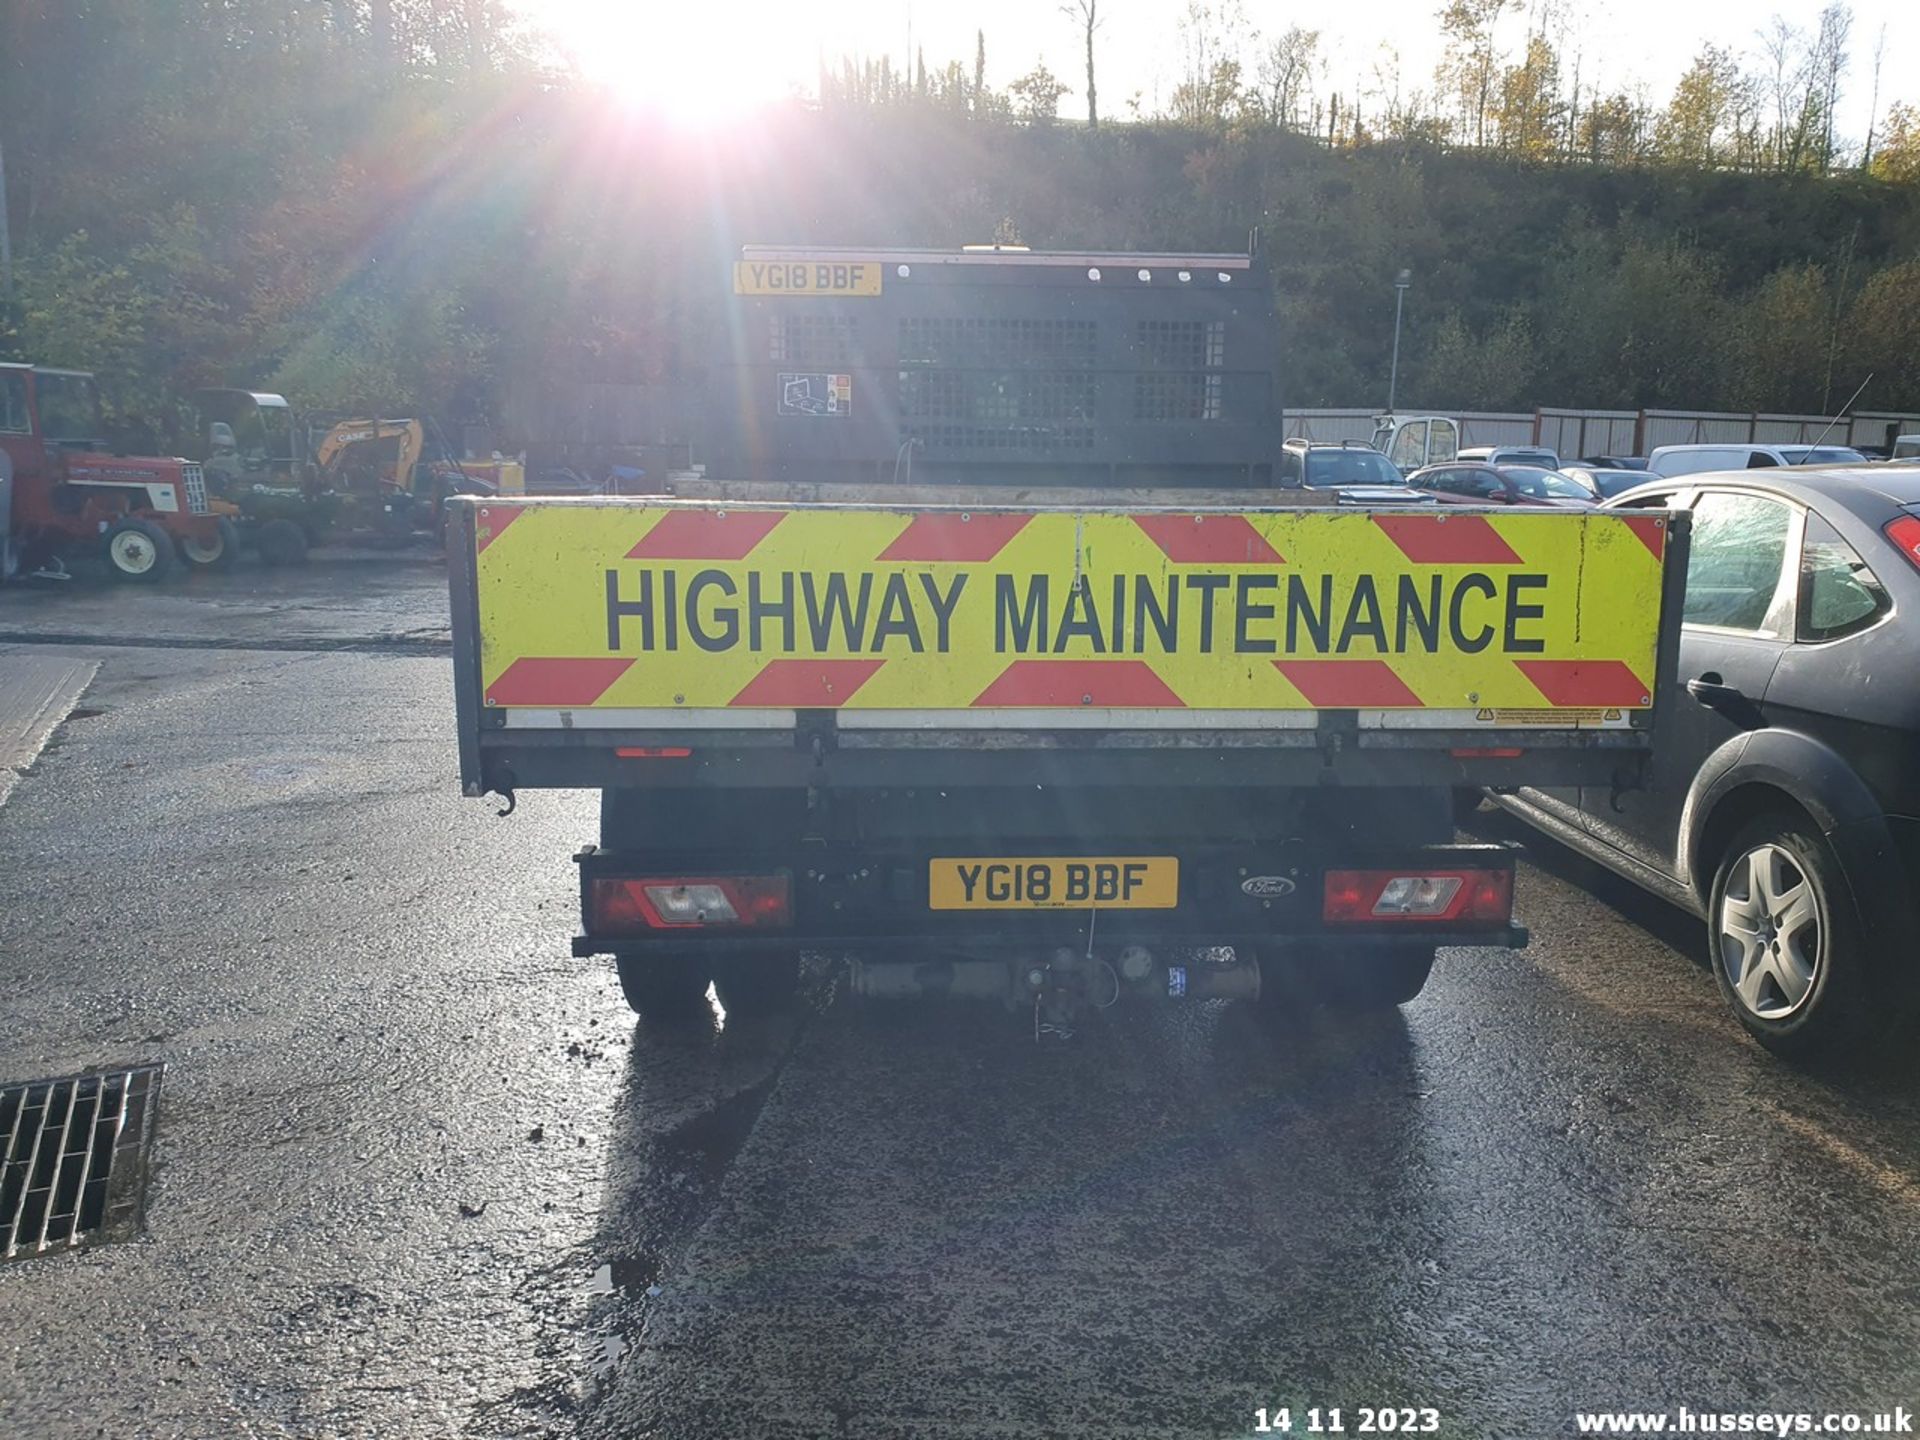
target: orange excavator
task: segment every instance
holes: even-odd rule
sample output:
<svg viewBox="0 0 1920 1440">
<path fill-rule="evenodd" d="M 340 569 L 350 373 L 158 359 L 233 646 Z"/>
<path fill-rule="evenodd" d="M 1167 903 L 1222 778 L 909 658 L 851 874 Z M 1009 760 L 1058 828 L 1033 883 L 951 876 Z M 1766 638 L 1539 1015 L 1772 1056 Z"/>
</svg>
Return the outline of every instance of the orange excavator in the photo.
<svg viewBox="0 0 1920 1440">
<path fill-rule="evenodd" d="M 343 503 L 342 519 L 348 524 L 400 533 L 439 529 L 445 498 L 455 494 L 490 495 L 500 491 L 498 480 L 475 472 L 475 468 L 451 457 L 453 452 L 443 441 L 436 447 L 445 458 L 427 459 L 429 422 L 413 418 L 346 419 L 331 426 L 317 444 L 315 453 L 318 487 L 338 495 Z"/>
</svg>

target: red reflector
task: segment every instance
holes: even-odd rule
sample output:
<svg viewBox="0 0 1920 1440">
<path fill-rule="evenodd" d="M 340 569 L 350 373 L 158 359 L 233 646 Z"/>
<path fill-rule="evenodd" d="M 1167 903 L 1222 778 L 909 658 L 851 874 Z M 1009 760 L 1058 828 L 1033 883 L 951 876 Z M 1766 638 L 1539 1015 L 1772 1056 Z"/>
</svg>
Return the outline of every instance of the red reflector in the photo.
<svg viewBox="0 0 1920 1440">
<path fill-rule="evenodd" d="M 1323 920 L 1328 923 L 1508 922 L 1511 917 L 1512 872 L 1504 869 L 1329 870 L 1324 876 Z"/>
<path fill-rule="evenodd" d="M 1524 748 L 1516 747 L 1494 747 L 1490 748 L 1455 748 L 1450 751 L 1453 758 L 1463 759 L 1474 758 L 1516 758 L 1525 754 Z"/>
<path fill-rule="evenodd" d="M 616 747 L 617 758 L 685 758 L 691 755 L 691 749 L 686 747 Z"/>
<path fill-rule="evenodd" d="M 585 921 L 590 934 L 613 936 L 639 934 L 656 930 L 703 928 L 782 928 L 792 924 L 791 877 L 780 874 L 761 876 L 595 878 L 588 884 Z"/>
<path fill-rule="evenodd" d="M 1910 563 L 1920 569 L 1920 517 L 1908 515 L 1894 519 L 1884 527 L 1884 532 Z"/>
</svg>

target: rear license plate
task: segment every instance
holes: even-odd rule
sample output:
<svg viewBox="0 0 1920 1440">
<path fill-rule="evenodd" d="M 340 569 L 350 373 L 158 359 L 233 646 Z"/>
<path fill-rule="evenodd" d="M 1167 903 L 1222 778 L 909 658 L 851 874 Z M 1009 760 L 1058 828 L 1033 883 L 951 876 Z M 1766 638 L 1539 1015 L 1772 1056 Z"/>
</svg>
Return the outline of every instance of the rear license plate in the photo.
<svg viewBox="0 0 1920 1440">
<path fill-rule="evenodd" d="M 1175 857 L 1074 857 L 1010 858 L 984 857 L 976 858 L 936 858 L 929 862 L 929 909 L 940 910 L 1075 909 L 1172 909 L 1178 905 L 1179 860 Z"/>
<path fill-rule="evenodd" d="M 844 297 L 875 297 L 882 294 L 882 267 L 875 261 L 830 263 L 767 261 L 737 261 L 734 268 L 734 294 L 746 296 L 830 295 Z"/>
</svg>

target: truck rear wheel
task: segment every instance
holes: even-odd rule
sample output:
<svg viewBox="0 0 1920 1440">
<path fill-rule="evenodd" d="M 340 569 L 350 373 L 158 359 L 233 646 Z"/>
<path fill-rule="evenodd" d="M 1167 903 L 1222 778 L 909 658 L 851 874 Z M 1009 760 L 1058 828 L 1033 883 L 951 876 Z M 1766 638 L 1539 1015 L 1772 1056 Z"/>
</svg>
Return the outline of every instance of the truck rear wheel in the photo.
<svg viewBox="0 0 1920 1440">
<path fill-rule="evenodd" d="M 644 953 L 621 953 L 615 957 L 622 990 L 631 1009 L 642 1017 L 653 1020 L 685 1019 L 703 1010 L 709 978 L 705 966 L 687 957 L 651 955 Z"/>
<path fill-rule="evenodd" d="M 721 1006 L 729 1015 L 742 1017 L 783 1013 L 794 1006 L 797 996 L 801 957 L 796 953 L 766 956 L 732 956 L 713 962 L 712 973 L 715 991 Z"/>
<path fill-rule="evenodd" d="M 1409 1003 L 1419 995 L 1427 983 L 1435 957 L 1433 946 L 1397 946 L 1389 948 L 1317 952 L 1301 966 L 1317 998 L 1330 1009 L 1357 1012 L 1389 1009 Z"/>
<path fill-rule="evenodd" d="M 107 531 L 104 541 L 105 557 L 114 578 L 125 581 L 155 582 L 163 578 L 171 569 L 175 559 L 175 548 L 168 533 L 153 522 L 135 517 L 128 517 L 115 522 Z"/>
</svg>

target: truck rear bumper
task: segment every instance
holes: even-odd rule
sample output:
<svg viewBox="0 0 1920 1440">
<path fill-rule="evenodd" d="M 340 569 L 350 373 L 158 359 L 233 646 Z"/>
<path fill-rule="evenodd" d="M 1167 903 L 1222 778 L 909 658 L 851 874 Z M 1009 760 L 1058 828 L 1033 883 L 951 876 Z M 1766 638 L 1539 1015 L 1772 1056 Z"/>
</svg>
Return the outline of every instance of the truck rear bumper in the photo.
<svg viewBox="0 0 1920 1440">
<path fill-rule="evenodd" d="M 641 951 L 651 955 L 692 957 L 786 955 L 797 949 L 831 954 L 882 953 L 897 959 L 979 951 L 1018 953 L 1046 947 L 1048 937 L 1034 933 L 986 928 L 959 936 L 848 934 L 735 936 L 714 934 L 703 938 L 634 940 L 575 935 L 571 951 L 577 958 Z M 1097 930 L 1101 949 L 1176 945 L 1182 949 L 1223 948 L 1265 950 L 1338 942 L 1341 947 L 1360 951 L 1389 949 L 1419 944 L 1520 949 L 1529 944 L 1530 932 L 1521 925 L 1443 930 L 1413 927 L 1396 934 L 1317 935 L 1257 932 L 1170 936 L 1136 932 L 1116 922 L 1112 913 L 1102 914 Z M 1055 943 L 1084 938 L 1085 931 L 1053 937 Z"/>
<path fill-rule="evenodd" d="M 1362 949 L 1424 945 L 1522 947 L 1529 936 L 1510 916 L 1511 878 L 1519 850 L 1511 845 L 1427 845 L 1305 858 L 1296 846 L 1198 846 L 1189 843 L 1128 846 L 1130 854 L 1178 859 L 1178 898 L 1167 908 L 932 909 L 928 866 L 940 856 L 978 854 L 977 848 L 819 848 L 706 855 L 625 852 L 588 847 L 579 853 L 584 933 L 573 939 L 573 954 L 746 955 L 810 950 L 906 957 L 1026 950 L 1051 946 L 1262 949 L 1332 945 Z M 721 924 L 641 928 L 611 923 L 595 885 L 645 881 L 670 882 L 733 877 L 780 877 L 789 889 L 790 908 L 780 924 L 748 926 Z M 1498 878 L 1499 910 L 1438 919 L 1409 916 L 1331 920 L 1327 876 L 1332 871 L 1415 876 L 1482 875 Z M 1022 841 L 1010 854 L 1075 856 L 1086 849 Z"/>
</svg>

